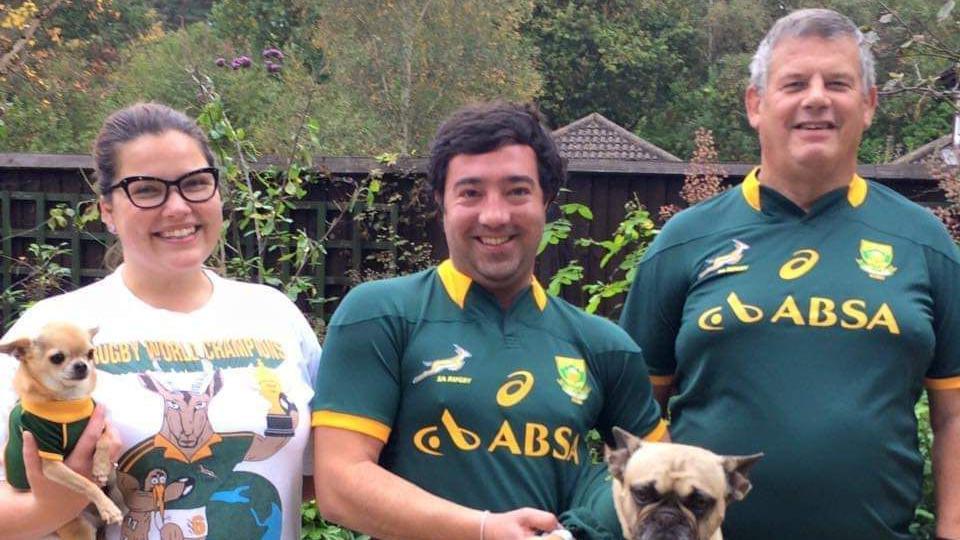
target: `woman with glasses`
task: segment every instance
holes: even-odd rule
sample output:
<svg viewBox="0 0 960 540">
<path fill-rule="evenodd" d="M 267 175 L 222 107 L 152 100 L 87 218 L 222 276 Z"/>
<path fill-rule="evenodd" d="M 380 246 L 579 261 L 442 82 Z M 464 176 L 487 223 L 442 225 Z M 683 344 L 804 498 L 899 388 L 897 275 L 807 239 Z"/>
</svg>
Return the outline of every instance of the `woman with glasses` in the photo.
<svg viewBox="0 0 960 540">
<path fill-rule="evenodd" d="M 161 104 L 145 103 L 119 110 L 106 120 L 94 145 L 101 217 L 122 250 L 123 263 L 102 281 L 40 302 L 28 310 L 1 341 L 35 335 L 46 322 L 67 320 L 98 331 L 93 339 L 98 372 L 97 411 L 67 465 L 89 475 L 92 445 L 107 419 L 116 438 L 117 485 L 127 511 L 121 523 L 107 526 L 107 538 L 299 538 L 303 459 L 309 435 L 309 404 L 320 347 L 313 332 L 295 305 L 276 289 L 224 279 L 203 265 L 218 245 L 223 224 L 219 174 L 204 134 L 190 118 Z M 84 498 L 42 478 L 33 437 L 24 435 L 23 456 L 6 456 L 7 462 L 23 457 L 29 486 L 0 483 L 0 538 L 38 538 L 77 515 L 86 504 Z M 0 355 L 0 372 L 16 367 L 14 359 Z"/>
</svg>

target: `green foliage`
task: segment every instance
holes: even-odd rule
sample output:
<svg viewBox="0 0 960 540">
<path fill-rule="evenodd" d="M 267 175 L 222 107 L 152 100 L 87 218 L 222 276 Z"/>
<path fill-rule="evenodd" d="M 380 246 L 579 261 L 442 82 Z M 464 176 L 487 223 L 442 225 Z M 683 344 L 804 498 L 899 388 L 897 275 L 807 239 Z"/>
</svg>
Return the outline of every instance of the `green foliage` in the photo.
<svg viewBox="0 0 960 540">
<path fill-rule="evenodd" d="M 539 50 L 540 71 L 543 77 L 543 89 L 538 100 L 543 110 L 555 125 L 563 125 L 592 112 L 598 112 L 631 130 L 643 122 L 643 116 L 656 107 L 664 105 L 672 81 L 686 80 L 693 65 L 690 61 L 702 40 L 690 22 L 691 4 L 682 0 L 662 0 L 655 2 L 636 2 L 628 0 L 541 0 L 523 29 Z"/>
<path fill-rule="evenodd" d="M 518 0 L 438 0 L 430 2 L 407 0 L 384 2 L 377 0 L 359 0 L 351 2 L 323 0 L 318 7 L 322 14 L 313 37 L 313 45 L 325 51 L 332 84 L 346 90 L 352 98 L 353 110 L 376 120 L 376 146 L 406 154 L 425 149 L 440 120 L 456 108 L 468 102 L 495 98 L 528 100 L 539 89 L 539 76 L 533 64 L 533 50 L 520 35 L 520 25 L 529 13 L 529 2 Z"/>
<path fill-rule="evenodd" d="M 607 270 L 606 280 L 582 285 L 582 289 L 589 295 L 585 310 L 589 313 L 595 313 L 604 300 L 613 301 L 621 300 L 629 289 L 635 274 L 635 269 L 656 232 L 654 224 L 647 211 L 635 196 L 625 206 L 626 215 L 610 238 L 599 240 L 586 237 L 576 238 L 573 243 L 578 247 L 597 250 L 601 253 L 600 268 Z M 582 280 L 584 270 L 579 261 L 573 260 L 559 270 L 549 281 L 548 293 L 558 295 L 563 288 Z M 540 251 L 548 245 L 554 245 L 569 239 L 572 228 L 570 221 L 563 217 L 547 224 Z M 592 210 L 581 204 L 560 205 L 564 215 L 576 214 L 588 220 L 593 218 Z M 619 304 L 615 304 L 612 309 L 618 309 Z"/>
<path fill-rule="evenodd" d="M 27 246 L 27 255 L 17 258 L 13 258 L 0 252 L 0 257 L 8 258 L 12 264 L 12 270 L 19 275 L 17 286 L 5 290 L 0 296 L 0 309 L 16 314 L 43 298 L 64 292 L 69 286 L 70 270 L 61 264 L 70 254 L 69 244 L 65 243 L 54 244 L 34 243 Z M 4 332 L 15 320 L 14 316 L 5 321 Z"/>
<path fill-rule="evenodd" d="M 310 117 L 299 142 L 309 142 L 314 153 L 333 155 L 373 150 L 366 136 L 374 123 L 372 119 L 356 113 L 341 89 L 335 86 L 318 83 L 296 54 L 286 51 L 280 73 L 268 73 L 258 50 L 246 49 L 220 37 L 205 24 L 197 24 L 178 31 L 140 42 L 123 51 L 124 64 L 114 73 L 112 94 L 104 102 L 99 115 L 139 100 L 155 100 L 197 115 L 204 106 L 205 98 L 196 80 L 199 73 L 209 79 L 234 123 L 262 153 L 276 155 L 288 151 L 298 132 L 289 128 L 302 124 L 301 115 Z M 252 58 L 252 67 L 239 69 L 215 66 L 218 56 L 228 62 L 242 54 Z"/>
<path fill-rule="evenodd" d="M 914 520 L 910 527 L 910 532 L 914 538 L 922 540 L 932 540 L 936 537 L 935 530 L 936 513 L 931 455 L 933 436 L 930 424 L 930 415 L 928 397 L 925 392 L 915 407 L 918 424 L 918 436 L 920 451 L 924 461 L 923 470 L 923 495 L 915 514 Z"/>
<path fill-rule="evenodd" d="M 301 510 L 302 524 L 301 535 L 301 539 L 310 540 L 369 540 L 370 536 L 362 535 L 328 522 L 324 520 L 317 510 L 315 503 L 311 501 L 302 505 Z"/>
<path fill-rule="evenodd" d="M 300 58 L 307 67 L 315 81 L 321 82 L 325 79 L 323 50 L 310 45 L 310 36 L 320 17 L 321 12 L 317 2 L 302 0 L 279 2 L 268 0 L 219 0 L 213 7 L 210 14 L 210 23 L 217 35 L 255 53 L 270 47 L 277 47 Z"/>
</svg>

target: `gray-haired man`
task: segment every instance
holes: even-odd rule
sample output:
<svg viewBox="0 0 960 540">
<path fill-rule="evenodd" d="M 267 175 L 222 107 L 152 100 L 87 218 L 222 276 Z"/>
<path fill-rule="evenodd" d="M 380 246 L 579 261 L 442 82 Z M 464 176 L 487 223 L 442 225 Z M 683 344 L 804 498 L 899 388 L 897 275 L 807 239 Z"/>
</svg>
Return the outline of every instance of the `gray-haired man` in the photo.
<svg viewBox="0 0 960 540">
<path fill-rule="evenodd" d="M 761 165 L 738 187 L 676 216 L 665 227 L 640 264 L 621 322 L 643 348 L 661 404 L 670 397 L 673 439 L 732 454 L 762 451 L 767 455 L 750 473 L 755 489 L 743 503 L 730 509 L 723 531 L 735 540 L 810 539 L 900 540 L 909 538 L 908 527 L 921 494 L 922 461 L 918 449 L 913 408 L 925 385 L 930 396 L 940 537 L 960 539 L 960 326 L 960 254 L 940 223 L 928 212 L 881 185 L 870 183 L 856 175 L 856 156 L 862 133 L 871 123 L 877 101 L 872 56 L 862 34 L 849 19 L 831 10 L 798 10 L 777 22 L 757 49 L 745 102 L 749 119 L 761 139 Z"/>
</svg>

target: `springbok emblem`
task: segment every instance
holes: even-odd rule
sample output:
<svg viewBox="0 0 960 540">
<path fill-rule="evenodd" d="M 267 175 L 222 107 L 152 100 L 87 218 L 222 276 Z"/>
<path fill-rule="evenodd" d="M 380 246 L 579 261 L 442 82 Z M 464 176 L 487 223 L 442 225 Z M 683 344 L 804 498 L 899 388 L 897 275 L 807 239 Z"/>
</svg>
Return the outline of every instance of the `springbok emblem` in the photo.
<svg viewBox="0 0 960 540">
<path fill-rule="evenodd" d="M 473 355 L 458 345 L 453 344 L 456 353 L 454 356 L 429 362 L 422 362 L 428 368 L 418 375 L 412 380 L 412 384 L 416 384 L 425 379 L 444 371 L 459 371 L 465 364 L 465 360 Z"/>
<path fill-rule="evenodd" d="M 736 239 L 731 240 L 735 246 L 733 250 L 727 253 L 708 260 L 708 266 L 698 275 L 698 279 L 723 268 L 737 264 L 742 260 L 744 252 L 750 248 L 748 244 Z"/>
</svg>

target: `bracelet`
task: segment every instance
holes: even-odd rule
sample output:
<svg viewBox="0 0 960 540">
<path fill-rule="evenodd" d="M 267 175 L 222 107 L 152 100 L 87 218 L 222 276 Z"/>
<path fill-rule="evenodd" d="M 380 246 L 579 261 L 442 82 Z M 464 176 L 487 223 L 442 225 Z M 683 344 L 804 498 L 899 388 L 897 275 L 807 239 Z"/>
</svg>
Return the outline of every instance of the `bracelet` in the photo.
<svg viewBox="0 0 960 540">
<path fill-rule="evenodd" d="M 480 525 L 480 540 L 484 540 L 485 534 L 485 526 L 487 519 L 490 514 L 490 510 L 484 510 L 482 514 Z"/>
</svg>

